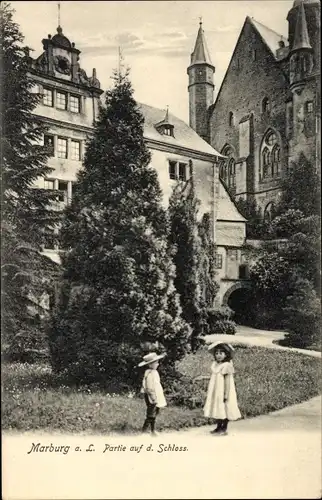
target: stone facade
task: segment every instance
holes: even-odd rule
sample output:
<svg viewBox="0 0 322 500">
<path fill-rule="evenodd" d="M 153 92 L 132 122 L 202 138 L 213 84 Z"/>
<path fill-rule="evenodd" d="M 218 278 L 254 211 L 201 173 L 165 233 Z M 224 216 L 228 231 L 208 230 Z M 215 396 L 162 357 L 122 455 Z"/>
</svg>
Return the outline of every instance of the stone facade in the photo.
<svg viewBox="0 0 322 500">
<path fill-rule="evenodd" d="M 163 192 L 163 203 L 166 208 L 174 185 L 179 181 L 186 182 L 192 171 L 197 196 L 201 202 L 199 214 L 200 218 L 206 213 L 210 214 L 213 237 L 217 244 L 216 262 L 220 281 L 220 292 L 218 298 L 220 303 L 227 290 L 227 283 L 234 284 L 238 279 L 238 262 L 234 262 L 235 249 L 241 247 L 245 240 L 245 220 L 238 211 L 226 189 L 219 178 L 219 161 L 224 158 L 191 127 L 167 111 L 143 104 L 139 104 L 144 120 L 144 137 L 151 154 L 151 162 L 158 174 L 161 188 Z M 54 170 L 49 178 L 38 180 L 37 186 L 41 188 L 54 189 L 61 191 L 56 207 L 59 211 L 72 200 L 72 185 L 81 166 L 85 148 L 85 142 L 92 132 L 102 91 L 94 69 L 93 74 L 89 79 L 78 63 L 80 53 L 63 34 L 59 26 L 56 36 L 43 40 L 44 53 L 36 60 L 30 59 L 30 73 L 37 84 L 34 90 L 43 96 L 35 111 L 38 117 L 42 118 L 49 128 L 43 140 L 52 147 L 52 155 L 49 160 L 49 164 Z M 49 230 L 44 243 L 44 253 L 59 263 L 58 247 L 53 243 L 52 235 Z M 207 102 L 211 102 L 211 84 L 204 95 Z M 197 123 L 201 126 L 203 119 L 198 114 Z M 198 79 L 195 65 L 191 70 Z M 212 68 L 209 62 L 206 73 Z M 199 64 L 196 60 L 192 64 Z M 59 228 L 53 230 L 58 233 Z"/>
<path fill-rule="evenodd" d="M 289 27 L 287 39 L 253 19 L 247 17 L 242 29 L 221 87 L 214 103 L 205 108 L 205 98 L 198 100 L 189 86 L 190 107 L 197 107 L 189 116 L 201 114 L 208 117 L 208 132 L 200 131 L 193 120 L 190 124 L 204 137 L 208 136 L 209 143 L 227 157 L 220 170 L 220 176 L 232 195 L 237 198 L 255 199 L 265 218 L 269 217 L 279 197 L 281 181 L 301 152 L 320 170 L 320 3 L 316 0 L 295 0 L 292 8 L 287 17 Z M 205 57 L 204 66 L 209 72 L 209 60 Z M 201 37 L 198 31 L 197 41 Z"/>
</svg>

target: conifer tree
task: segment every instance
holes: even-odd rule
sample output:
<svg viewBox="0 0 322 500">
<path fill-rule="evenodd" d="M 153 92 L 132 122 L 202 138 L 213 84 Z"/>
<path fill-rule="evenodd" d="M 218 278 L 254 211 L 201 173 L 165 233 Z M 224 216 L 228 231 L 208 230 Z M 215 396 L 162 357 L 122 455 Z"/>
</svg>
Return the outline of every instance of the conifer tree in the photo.
<svg viewBox="0 0 322 500">
<path fill-rule="evenodd" d="M 211 307 L 217 289 L 214 280 L 214 247 L 210 240 L 209 224 L 205 218 L 201 227 L 199 223 L 198 214 L 200 203 L 195 194 L 193 179 L 192 163 L 190 163 L 190 178 L 185 184 L 179 183 L 175 186 L 169 201 L 169 215 L 171 227 L 170 238 L 170 243 L 176 246 L 177 250 L 173 257 L 176 270 L 175 286 L 180 296 L 183 317 L 192 328 L 191 343 L 192 350 L 196 351 L 200 344 L 200 337 L 206 333 L 207 319 L 207 308 Z"/>
<path fill-rule="evenodd" d="M 41 255 L 41 246 L 45 229 L 55 224 L 58 215 L 51 208 L 51 204 L 56 194 L 47 190 L 35 189 L 35 182 L 40 177 L 47 176 L 53 170 L 48 167 L 47 162 L 50 152 L 41 145 L 45 128 L 41 121 L 34 116 L 33 112 L 39 100 L 39 95 L 33 92 L 35 83 L 29 73 L 29 48 L 22 45 L 24 38 L 13 18 L 14 12 L 8 3 L 2 3 L 0 15 L 0 36 L 1 40 L 0 67 L 0 126 L 2 174 L 2 316 L 4 333 L 3 344 L 9 348 L 23 330 L 26 342 L 31 348 L 34 341 L 34 324 L 29 307 L 31 296 L 37 297 L 43 292 L 51 288 L 51 281 L 58 267 L 52 261 Z"/>
<path fill-rule="evenodd" d="M 167 352 L 165 367 L 173 369 L 175 361 L 183 356 L 186 350 L 190 332 L 189 327 L 180 317 L 180 303 L 173 285 L 174 268 L 171 261 L 167 239 L 168 235 L 168 222 L 166 213 L 161 204 L 162 195 L 156 172 L 150 164 L 150 154 L 144 142 L 143 129 L 144 119 L 134 99 L 128 71 L 114 72 L 114 86 L 105 93 L 105 103 L 101 105 L 92 138 L 88 142 L 82 170 L 78 174 L 71 206 L 67 210 L 61 233 L 62 255 L 64 274 L 61 297 L 53 318 L 49 334 L 53 366 L 56 371 L 66 370 L 72 375 L 89 381 L 117 377 L 132 384 L 136 365 L 142 354 L 143 346 L 149 343 L 155 344 Z"/>
</svg>

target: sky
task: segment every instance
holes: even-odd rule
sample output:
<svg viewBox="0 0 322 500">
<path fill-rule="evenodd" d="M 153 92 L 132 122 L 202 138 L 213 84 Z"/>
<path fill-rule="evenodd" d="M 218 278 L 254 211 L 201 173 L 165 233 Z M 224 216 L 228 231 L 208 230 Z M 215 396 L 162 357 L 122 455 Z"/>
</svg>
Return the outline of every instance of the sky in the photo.
<svg viewBox="0 0 322 500">
<path fill-rule="evenodd" d="M 214 77 L 216 98 L 246 16 L 250 16 L 287 37 L 287 26 L 286 16 L 293 4 L 293 0 L 213 1 L 137 1 L 60 1 L 60 22 L 64 33 L 75 45 L 81 51 L 80 60 L 81 67 L 90 75 L 95 66 L 102 90 L 111 87 L 112 83 L 111 77 L 113 69 L 118 67 L 119 49 L 120 45 L 125 65 L 130 66 L 130 76 L 134 89 L 134 96 L 139 101 L 163 109 L 168 106 L 171 113 L 188 122 L 189 101 L 187 88 L 188 82 L 187 69 L 194 46 L 201 16 L 204 31 L 212 61 L 216 69 Z M 58 3 L 53 1 L 12 1 L 11 4 L 16 12 L 13 19 L 19 24 L 27 45 L 34 49 L 33 58 L 41 54 L 42 48 L 41 40 L 49 34 L 55 35 L 58 24 Z"/>
</svg>

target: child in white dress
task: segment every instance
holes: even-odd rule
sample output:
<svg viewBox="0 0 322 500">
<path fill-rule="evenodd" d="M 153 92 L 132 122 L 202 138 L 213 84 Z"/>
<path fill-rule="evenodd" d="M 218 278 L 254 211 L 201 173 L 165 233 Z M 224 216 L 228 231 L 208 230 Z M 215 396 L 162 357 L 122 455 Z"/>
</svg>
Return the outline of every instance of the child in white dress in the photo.
<svg viewBox="0 0 322 500">
<path fill-rule="evenodd" d="M 216 419 L 217 427 L 211 433 L 217 435 L 227 435 L 228 421 L 233 421 L 242 418 L 238 407 L 237 398 L 234 380 L 234 369 L 232 359 L 234 348 L 229 344 L 218 342 L 210 345 L 208 349 L 214 356 L 214 361 L 211 366 L 211 373 L 204 410 L 204 416 L 210 418 Z M 200 380 L 208 377 L 196 377 Z"/>
<path fill-rule="evenodd" d="M 165 407 L 167 404 L 164 395 L 162 386 L 160 381 L 160 377 L 157 369 L 159 365 L 159 360 L 163 358 L 166 355 L 158 355 L 155 353 L 149 353 L 143 357 L 143 361 L 137 366 L 148 366 L 144 374 L 141 391 L 144 395 L 145 401 L 147 408 L 146 417 L 142 431 L 147 432 L 149 427 L 150 427 L 152 435 L 156 436 L 155 427 L 155 422 L 160 408 Z"/>
</svg>

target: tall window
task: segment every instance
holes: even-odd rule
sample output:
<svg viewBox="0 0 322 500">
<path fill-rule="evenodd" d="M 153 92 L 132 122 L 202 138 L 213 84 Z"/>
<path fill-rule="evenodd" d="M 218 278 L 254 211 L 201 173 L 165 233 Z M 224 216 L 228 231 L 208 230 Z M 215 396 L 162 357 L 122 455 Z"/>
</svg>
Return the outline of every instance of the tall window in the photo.
<svg viewBox="0 0 322 500">
<path fill-rule="evenodd" d="M 179 163 L 179 174 L 178 176 L 180 181 L 186 181 L 186 164 L 184 163 Z"/>
<path fill-rule="evenodd" d="M 67 157 L 67 139 L 59 137 L 58 136 L 57 143 L 57 157 L 62 159 L 66 159 Z"/>
<path fill-rule="evenodd" d="M 262 101 L 262 113 L 268 113 L 270 110 L 270 102 L 268 98 L 266 96 Z"/>
<path fill-rule="evenodd" d="M 309 114 L 313 113 L 313 102 L 311 101 L 307 101 L 305 105 L 306 113 Z"/>
<path fill-rule="evenodd" d="M 44 137 L 44 146 L 48 149 L 50 156 L 54 156 L 54 137 L 51 135 L 45 134 Z"/>
<path fill-rule="evenodd" d="M 175 180 L 177 178 L 176 175 L 176 162 L 174 161 L 169 161 L 169 177 L 171 180 Z"/>
<path fill-rule="evenodd" d="M 76 113 L 80 113 L 80 97 L 78 96 L 70 95 L 70 111 Z"/>
<path fill-rule="evenodd" d="M 229 187 L 235 187 L 236 185 L 236 166 L 234 158 L 231 158 L 229 162 L 228 169 L 228 183 Z"/>
<path fill-rule="evenodd" d="M 218 269 L 222 269 L 223 262 L 223 258 L 221 254 L 217 253 L 215 255 L 215 268 Z"/>
<path fill-rule="evenodd" d="M 220 171 L 220 176 L 221 178 L 229 188 L 236 189 L 236 165 L 234 151 L 230 145 L 226 145 L 222 150 L 222 154 L 227 157 L 227 158 L 222 165 Z"/>
<path fill-rule="evenodd" d="M 52 107 L 53 105 L 53 92 L 52 90 L 47 88 L 43 88 L 43 104 L 46 106 Z"/>
<path fill-rule="evenodd" d="M 229 126 L 233 126 L 234 124 L 234 114 L 233 112 L 229 112 Z"/>
<path fill-rule="evenodd" d="M 77 160 L 79 161 L 81 159 L 80 154 L 80 141 L 71 140 L 71 145 L 70 158 L 73 160 Z"/>
<path fill-rule="evenodd" d="M 281 170 L 281 148 L 275 131 L 269 130 L 264 137 L 262 143 L 260 157 L 260 161 L 259 180 L 262 181 L 266 179 L 280 176 Z"/>
<path fill-rule="evenodd" d="M 57 92 L 56 97 L 56 107 L 59 109 L 66 110 L 67 108 L 67 94 L 63 92 Z"/>
</svg>

